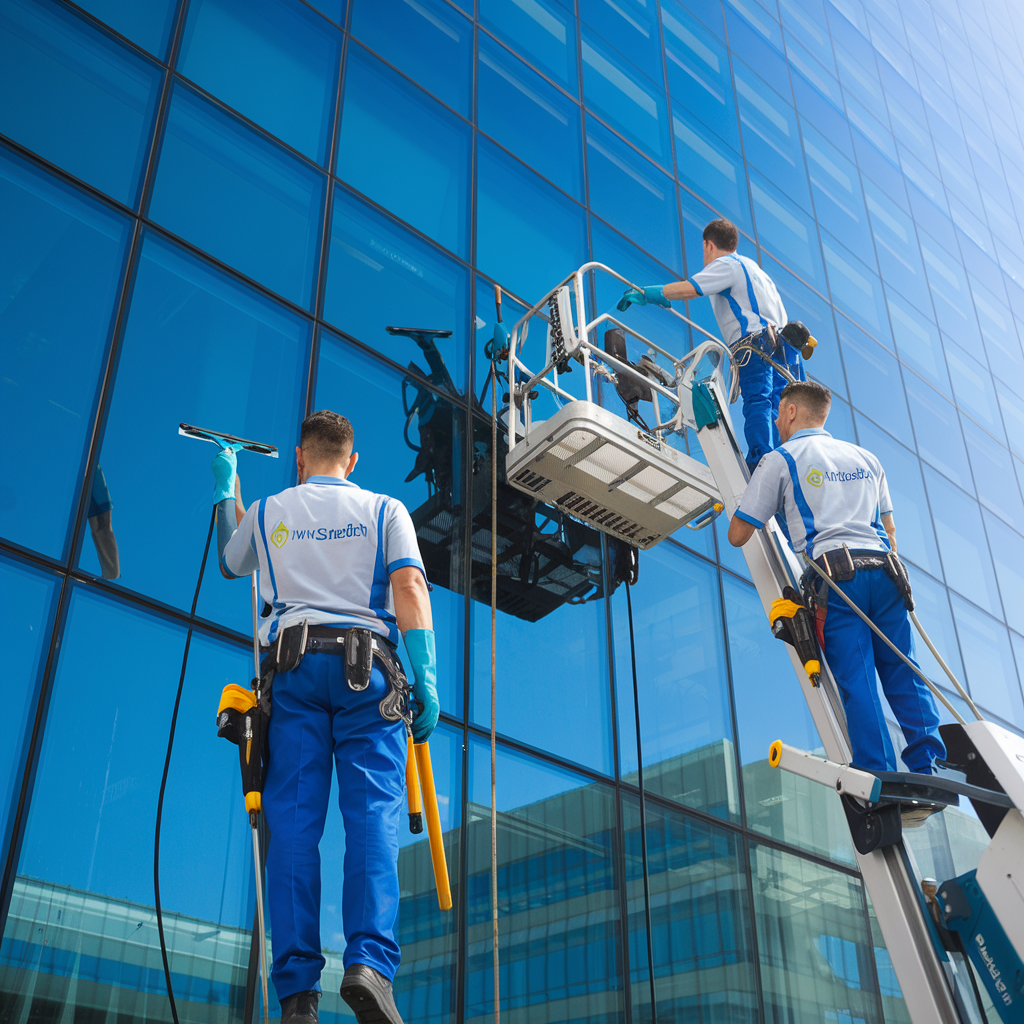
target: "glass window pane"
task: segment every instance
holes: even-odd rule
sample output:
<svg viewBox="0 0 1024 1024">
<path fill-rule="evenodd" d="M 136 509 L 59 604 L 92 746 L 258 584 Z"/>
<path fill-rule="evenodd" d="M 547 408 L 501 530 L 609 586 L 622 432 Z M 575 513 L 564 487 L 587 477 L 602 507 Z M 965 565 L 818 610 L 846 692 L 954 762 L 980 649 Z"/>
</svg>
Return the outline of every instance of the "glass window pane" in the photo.
<svg viewBox="0 0 1024 1024">
<path fill-rule="evenodd" d="M 657 1020 L 664 1021 L 706 1020 L 715 1021 L 755 1019 L 757 1015 L 756 970 L 753 961 L 749 898 L 742 846 L 738 837 L 678 813 L 647 803 L 646 830 L 649 880 Z M 643 879 L 635 879 L 630 884 L 631 927 L 634 914 L 643 922 Z M 623 801 L 635 806 L 625 839 L 628 848 L 639 849 L 639 806 L 629 797 Z"/>
<path fill-rule="evenodd" d="M 931 310 L 930 296 L 913 221 L 883 190 L 865 178 L 863 185 L 879 264 L 887 289 L 893 289 L 906 297 L 917 309 Z"/>
<path fill-rule="evenodd" d="M 855 860 L 849 829 L 839 798 L 828 788 L 768 766 L 769 746 L 778 738 L 798 748 L 826 755 L 786 649 L 771 633 L 761 602 L 754 588 L 726 574 L 723 578 L 731 669 L 737 712 L 739 753 L 743 780 L 747 826 L 775 839 L 851 865 Z"/>
<path fill-rule="evenodd" d="M 325 184 L 323 175 L 189 90 L 180 86 L 174 89 L 149 210 L 150 217 L 183 238 L 297 304 L 309 308 L 315 295 L 314 274 L 319 254 L 320 224 Z"/>
<path fill-rule="evenodd" d="M 921 248 L 935 306 L 936 315 L 943 331 L 965 348 L 969 349 L 979 340 L 979 330 L 968 283 L 961 261 L 953 257 L 926 235 L 921 233 Z"/>
<path fill-rule="evenodd" d="M 873 257 L 870 266 L 864 263 L 826 232 L 822 231 L 822 247 L 826 265 L 832 299 L 837 309 L 841 310 L 856 322 L 865 326 L 877 336 L 887 341 L 889 334 L 888 318 L 881 281 L 875 271 Z"/>
<path fill-rule="evenodd" d="M 5 616 L 5 659 L 4 678 L 5 712 L 0 719 L 0 861 L 6 864 L 9 848 L 9 814 L 16 807 L 22 783 L 23 758 L 33 721 L 39 679 L 47 654 L 55 607 L 58 579 L 7 557 L 0 556 L 0 591 L 8 598 Z"/>
<path fill-rule="evenodd" d="M 877 423 L 882 424 L 893 436 L 909 439 L 912 435 L 910 419 L 898 362 L 889 352 L 844 317 L 840 317 L 838 322 L 843 354 L 843 359 L 853 405 L 864 412 Z"/>
<path fill-rule="evenodd" d="M 360 48 L 351 46 L 347 58 L 346 85 L 336 172 L 343 180 L 458 255 L 468 256 L 468 191 L 470 127 Z"/>
<path fill-rule="evenodd" d="M 614 789 L 499 747 L 497 756 L 498 884 L 501 1013 L 530 1020 L 621 1020 L 623 1011 L 619 886 L 616 851 L 613 846 L 616 824 Z M 485 1017 L 493 1007 L 490 850 L 490 761 L 487 743 L 473 739 L 470 744 L 467 832 L 468 872 L 466 958 L 466 1020 Z"/>
<path fill-rule="evenodd" d="M 656 6 L 644 0 L 580 0 L 580 19 L 655 83 L 663 83 L 663 70 L 661 40 Z"/>
<path fill-rule="evenodd" d="M 341 45 L 341 32 L 297 0 L 192 0 L 178 60 L 178 69 L 193 81 L 312 160 L 324 163 L 329 146 Z"/>
<path fill-rule="evenodd" d="M 957 678 L 963 680 L 963 664 L 951 613 L 949 593 L 945 587 L 921 572 L 912 572 L 911 579 L 917 615 L 939 653 Z M 934 681 L 946 687 L 950 685 L 944 671 L 926 645 L 915 636 L 915 657 L 926 674 Z M 897 536 L 901 555 L 903 546 L 898 530 Z M 940 714 L 949 714 L 940 707 Z"/>
<path fill-rule="evenodd" d="M 471 116 L 471 66 L 473 39 L 473 24 L 443 0 L 356 0 L 353 6 L 350 29 L 353 35 L 398 69 L 408 75 L 451 107 L 466 116 Z"/>
<path fill-rule="evenodd" d="M 579 201 L 583 201 L 583 179 L 581 114 L 579 106 L 503 47 L 485 34 L 480 36 L 477 92 L 478 127 Z"/>
<path fill-rule="evenodd" d="M 28 957 L 5 971 L 4 990 L 20 998 L 56 1000 L 81 1017 L 96 1015 L 96 1007 L 114 1006 L 135 1021 L 158 1021 L 167 1014 L 158 966 L 155 979 L 143 965 L 160 965 L 158 938 L 153 922 L 153 834 L 165 744 L 154 741 L 154 726 L 170 720 L 186 630 L 83 588 L 72 595 L 55 678 L 4 945 L 28 942 Z M 227 1020 L 241 1024 L 254 903 L 251 846 L 234 749 L 217 737 L 210 724 L 218 693 L 226 682 L 245 683 L 251 672 L 250 652 L 196 634 L 192 640 L 166 795 L 161 844 L 161 890 L 165 928 L 179 1011 L 191 1018 L 206 1013 L 211 1002 Z M 138 647 L 148 652 L 147 699 L 139 700 Z M 64 919 L 61 929 L 46 925 Z"/>
<path fill-rule="evenodd" d="M 951 599 L 964 661 L 965 673 L 971 696 L 977 704 L 1019 728 L 1024 727 L 1024 704 L 1008 633 L 1004 625 L 954 594 Z"/>
<path fill-rule="evenodd" d="M 578 94 L 576 32 L 576 18 L 555 0 L 535 0 L 525 3 L 514 0 L 479 0 L 479 23 L 495 34 L 513 50 L 574 95 Z"/>
<path fill-rule="evenodd" d="M 495 280 L 532 304 L 587 260 L 585 210 L 566 198 L 522 165 L 483 139 L 478 139 L 476 253 L 477 266 Z"/>
<path fill-rule="evenodd" d="M 993 516 L 986 509 L 983 513 L 1000 590 L 1007 623 L 1019 632 L 1024 632 L 1024 538 Z"/>
<path fill-rule="evenodd" d="M 61 558 L 81 483 L 80 477 L 121 276 L 128 233 L 128 221 L 4 151 L 0 153 L 0 206 L 4 211 L 4 243 L 0 250 L 0 329 L 4 339 L 4 366 L 0 387 L 0 432 L 4 438 L 0 460 L 0 529 L 8 540 Z M 25 451 L 46 450 L 46 501 L 40 501 L 35 480 L 22 472 Z"/>
<path fill-rule="evenodd" d="M 883 1024 L 873 972 L 868 965 L 874 954 L 864 910 L 860 880 L 788 853 L 751 844 L 755 913 L 766 1019 L 811 1021 L 848 1019 Z"/>
<path fill-rule="evenodd" d="M 0 132 L 127 205 L 134 205 L 161 81 L 160 69 L 119 44 L 64 7 L 11 0 L 0 17 L 0 90 L 6 99 L 0 107 Z"/>
<path fill-rule="evenodd" d="M 627 139 L 665 167 L 671 167 L 671 151 L 668 133 L 668 111 L 664 90 L 634 69 L 620 55 L 585 25 L 582 29 L 583 79 L 586 106 L 606 121 Z"/>
<path fill-rule="evenodd" d="M 823 291 L 827 288 L 817 231 L 813 218 L 777 189 L 768 178 L 750 168 L 749 172 L 754 211 L 757 223 L 758 237 L 761 245 L 795 270 L 810 284 Z"/>
<path fill-rule="evenodd" d="M 705 226 L 720 214 L 696 198 L 689 190 L 680 188 L 678 192 L 681 206 L 686 277 L 691 277 L 703 267 L 703 252 L 702 233 Z M 715 337 L 719 337 L 719 331 L 710 303 L 701 298 L 687 303 L 682 309 L 690 320 L 702 327 Z M 749 251 L 749 240 L 741 233 L 738 251 L 755 259 L 758 255 Z"/>
<path fill-rule="evenodd" d="M 283 456 L 277 460 L 243 452 L 238 458 L 243 494 L 249 501 L 281 490 L 295 482 L 292 451 L 304 404 L 309 326 L 305 321 L 154 236 L 144 239 L 119 360 L 118 371 L 99 460 L 115 507 L 114 521 L 123 585 L 186 610 L 191 602 L 211 513 L 212 480 L 209 465 L 216 452 L 215 446 L 179 436 L 174 427 L 181 421 L 276 445 Z M 242 582 L 224 580 L 211 558 L 204 579 L 198 613 L 249 634 L 252 626 L 248 587 Z M 139 487 L 139 444 L 160 469 L 162 486 L 178 499 L 154 503 L 147 487 Z M 99 575 L 101 569 L 92 546 L 84 545 L 81 563 L 85 570 Z"/>
<path fill-rule="evenodd" d="M 84 0 L 79 6 L 141 47 L 161 58 L 165 55 L 178 5 L 172 0 L 155 0 L 145 3 L 139 3 L 134 0 Z"/>
<path fill-rule="evenodd" d="M 634 636 L 639 695 L 645 788 L 651 792 L 732 821 L 740 815 L 717 568 L 667 542 L 642 554 L 639 583 L 632 589 Z M 625 594 L 621 590 L 613 597 L 617 697 L 620 707 L 633 707 L 630 639 Z M 637 767 L 628 736 L 620 751 L 622 777 L 634 785 L 637 781 Z"/>
<path fill-rule="evenodd" d="M 1003 425 L 999 415 L 995 390 L 991 375 L 986 365 L 946 338 L 944 346 L 954 394 L 959 407 L 1002 439 L 1003 435 Z"/>
<path fill-rule="evenodd" d="M 752 233 L 752 225 L 743 164 L 737 152 L 707 133 L 703 126 L 677 104 L 673 110 L 673 129 L 676 140 L 677 173 L 680 181 L 710 203 L 718 213 L 734 221 L 741 230 Z"/>
<path fill-rule="evenodd" d="M 637 245 L 677 272 L 682 272 L 682 257 L 675 184 L 670 177 L 643 158 L 593 118 L 587 117 L 587 135 L 589 199 L 592 211 L 610 223 Z"/>
<path fill-rule="evenodd" d="M 992 436 L 966 417 L 960 417 L 975 482 L 981 504 L 1004 519 L 1020 532 L 1024 532 L 1024 510 L 1010 452 Z"/>
<path fill-rule="evenodd" d="M 905 387 L 919 452 L 924 460 L 930 463 L 966 490 L 972 489 L 970 469 L 960 427 L 960 419 L 954 406 L 912 373 L 905 373 L 904 378 Z"/>
<path fill-rule="evenodd" d="M 391 337 L 385 327 L 422 327 L 453 332 L 451 337 L 437 340 L 450 380 L 439 370 L 434 379 L 438 385 L 461 393 L 465 388 L 468 369 L 468 272 L 462 265 L 336 186 L 323 317 L 346 333 L 404 365 L 413 357 L 421 363 L 424 356 L 416 342 L 406 337 Z"/>
<path fill-rule="evenodd" d="M 926 465 L 924 473 L 934 519 L 936 534 L 948 585 L 992 614 L 1001 615 L 1001 605 L 981 518 L 981 513 L 977 503 Z"/>
<path fill-rule="evenodd" d="M 415 525 L 428 580 L 433 586 L 431 601 L 438 659 L 437 681 L 442 710 L 461 717 L 465 634 L 464 614 L 465 564 L 459 553 L 462 547 L 462 480 L 461 453 L 465 450 L 463 417 L 450 404 L 367 354 L 324 331 L 320 337 L 314 408 L 330 409 L 350 418 L 355 432 L 355 449 L 361 457 L 351 479 L 360 487 L 395 498 L 405 504 Z M 429 372 L 420 366 L 420 373 L 425 379 Z"/>
<path fill-rule="evenodd" d="M 888 307 L 896 350 L 902 361 L 948 396 L 952 397 L 944 353 L 938 332 L 930 316 L 921 314 L 891 290 L 888 294 Z"/>
<path fill-rule="evenodd" d="M 997 380 L 996 389 L 1010 447 L 1016 456 L 1024 459 L 1024 400 L 1013 393 L 1001 380 Z"/>
</svg>

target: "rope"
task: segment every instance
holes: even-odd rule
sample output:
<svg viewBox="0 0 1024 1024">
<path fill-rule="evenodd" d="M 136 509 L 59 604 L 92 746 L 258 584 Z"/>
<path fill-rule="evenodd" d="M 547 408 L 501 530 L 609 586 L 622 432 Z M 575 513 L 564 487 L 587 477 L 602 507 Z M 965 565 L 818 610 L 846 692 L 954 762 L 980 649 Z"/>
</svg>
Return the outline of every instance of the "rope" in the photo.
<svg viewBox="0 0 1024 1024">
<path fill-rule="evenodd" d="M 497 599 L 497 458 L 497 376 L 492 362 L 491 387 L 492 406 L 491 455 L 491 653 L 490 680 L 490 760 L 491 806 L 490 826 L 491 834 L 491 893 L 494 993 L 493 1016 L 494 1024 L 500 1024 L 499 943 L 498 908 L 496 776 L 496 621 Z"/>
<path fill-rule="evenodd" d="M 190 612 L 190 623 L 185 642 L 178 685 L 174 704 L 158 798 L 154 840 L 154 878 L 155 910 L 168 999 L 174 1024 L 179 1022 L 173 990 L 163 923 L 159 876 L 159 861 L 162 812 L 177 721 L 187 666 L 188 655 L 193 632 L 192 623 L 195 615 L 216 520 L 216 506 L 214 506 Z"/>
<path fill-rule="evenodd" d="M 845 593 L 804 551 L 802 555 L 807 564 L 818 574 L 869 627 L 928 687 L 934 695 L 947 709 L 959 724 L 966 725 L 967 723 L 940 691 L 916 665 L 894 645 Z M 967 702 L 979 721 L 984 719 L 957 681 L 950 674 L 960 694 Z M 935 651 L 929 640 L 929 650 Z M 918 624 L 918 629 L 925 635 Z"/>
</svg>

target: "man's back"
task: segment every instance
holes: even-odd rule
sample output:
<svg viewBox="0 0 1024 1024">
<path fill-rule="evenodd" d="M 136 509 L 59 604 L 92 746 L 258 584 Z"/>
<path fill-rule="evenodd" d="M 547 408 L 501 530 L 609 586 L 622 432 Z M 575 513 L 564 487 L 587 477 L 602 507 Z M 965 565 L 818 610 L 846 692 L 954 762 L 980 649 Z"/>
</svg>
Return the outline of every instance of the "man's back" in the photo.
<svg viewBox="0 0 1024 1024">
<path fill-rule="evenodd" d="M 250 507 L 224 552 L 226 567 L 239 576 L 252 569 L 257 558 L 261 572 L 261 594 L 274 610 L 260 627 L 260 638 L 266 644 L 276 638 L 279 629 L 306 619 L 309 623 L 366 627 L 395 642 L 398 636 L 390 587 L 390 573 L 404 566 L 422 567 L 415 530 L 407 511 L 401 501 L 366 490 L 338 477 L 312 476 L 306 483 L 267 497 Z"/>
<path fill-rule="evenodd" d="M 735 253 L 716 258 L 689 280 L 701 295 L 709 296 L 724 341 L 729 344 L 770 324 L 783 327 L 787 320 L 785 308 L 774 283 L 755 261 Z"/>
</svg>

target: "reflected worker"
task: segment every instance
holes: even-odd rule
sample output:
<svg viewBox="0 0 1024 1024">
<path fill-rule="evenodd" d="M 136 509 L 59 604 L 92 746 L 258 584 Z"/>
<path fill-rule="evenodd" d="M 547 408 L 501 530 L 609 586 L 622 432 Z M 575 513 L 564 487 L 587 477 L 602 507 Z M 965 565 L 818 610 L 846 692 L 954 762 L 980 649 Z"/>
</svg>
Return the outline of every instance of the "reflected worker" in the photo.
<svg viewBox="0 0 1024 1024">
<path fill-rule="evenodd" d="M 394 932 L 399 905 L 398 832 L 405 791 L 406 729 L 400 713 L 405 699 L 395 647 L 401 632 L 411 662 L 415 705 L 412 728 L 415 742 L 426 742 L 438 719 L 434 638 L 429 595 L 415 529 L 402 502 L 362 489 L 348 479 L 359 460 L 349 419 L 332 412 L 319 410 L 303 421 L 296 457 L 299 485 L 243 508 L 234 451 L 222 450 L 213 461 L 221 573 L 235 579 L 260 569 L 261 594 L 272 610 L 259 629 L 262 646 L 277 659 L 269 732 L 269 763 L 261 801 L 271 834 L 266 864 L 273 953 L 272 977 L 281 1005 L 281 1024 L 316 1024 L 321 990 L 320 879 L 319 843 L 323 832 L 335 762 L 346 840 L 342 910 L 346 946 L 341 994 L 361 1022 L 402 1023 L 391 990 L 401 956 Z"/>
<path fill-rule="evenodd" d="M 703 231 L 703 269 L 688 280 L 627 290 L 617 305 L 622 312 L 632 304 L 653 304 L 668 308 L 673 301 L 709 296 L 723 341 L 733 350 L 740 342 L 752 344 L 777 363 L 784 365 L 795 379 L 804 381 L 805 375 L 799 349 L 810 343 L 810 334 L 799 320 L 788 324 L 784 305 L 773 281 L 756 262 L 736 252 L 739 237 L 737 227 L 727 219 L 715 219 Z M 751 472 L 766 453 L 778 445 L 779 439 L 774 423 L 780 393 L 788 381 L 767 362 L 747 350 L 744 361 L 737 366 L 743 404 L 744 432 L 747 448 L 746 462 Z"/>
<path fill-rule="evenodd" d="M 728 529 L 730 544 L 741 547 L 778 512 L 784 513 L 794 551 L 805 551 L 905 656 L 914 661 L 914 642 L 904 594 L 890 573 L 894 568 L 887 553 L 896 554 L 895 524 L 886 479 L 878 459 L 865 449 L 832 437 L 824 428 L 831 404 L 831 391 L 816 382 L 794 382 L 781 392 L 777 426 L 783 444 L 760 460 Z M 896 758 L 876 686 L 876 669 L 887 699 L 908 743 L 901 756 L 909 771 L 932 775 L 934 758 L 945 758 L 945 746 L 938 732 L 939 717 L 932 693 L 923 681 L 882 642 L 843 600 L 834 598 L 825 605 L 824 653 L 840 691 L 846 712 L 853 764 L 867 770 L 896 771 Z M 818 604 L 828 600 L 828 585 L 814 574 Z"/>
</svg>

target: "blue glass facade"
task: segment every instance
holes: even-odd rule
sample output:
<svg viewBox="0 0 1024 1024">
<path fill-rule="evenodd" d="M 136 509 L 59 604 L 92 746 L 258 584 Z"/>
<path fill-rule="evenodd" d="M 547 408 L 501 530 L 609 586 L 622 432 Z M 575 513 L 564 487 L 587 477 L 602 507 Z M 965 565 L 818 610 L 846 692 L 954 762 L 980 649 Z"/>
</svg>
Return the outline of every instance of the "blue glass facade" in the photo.
<svg viewBox="0 0 1024 1024">
<path fill-rule="evenodd" d="M 256 890 L 234 753 L 214 735 L 214 705 L 224 684 L 249 677 L 249 594 L 209 571 L 190 614 L 209 515 L 209 448 L 176 435 L 181 420 L 277 444 L 285 458 L 239 457 L 247 497 L 289 487 L 298 424 L 312 408 L 336 408 L 354 421 L 361 485 L 401 497 L 414 517 L 433 585 L 443 721 L 432 743 L 456 909 L 438 912 L 425 842 L 403 836 L 398 1002 L 406 1021 L 481 1021 L 491 1013 L 489 704 L 490 396 L 483 346 L 494 323 L 493 284 L 503 286 L 508 321 L 584 260 L 599 259 L 641 284 L 660 283 L 700 268 L 703 224 L 725 215 L 821 344 L 807 369 L 835 391 L 830 429 L 875 451 L 885 465 L 922 621 L 986 713 L 1024 731 L 1024 214 L 1023 15 L 1013 0 L 155 0 L 0 0 L 0 425 L 0 591 L 7 599 L 3 714 L 0 721 L 0 1021 L 16 1024 L 130 1024 L 169 1021 L 153 907 L 152 853 L 157 789 L 182 652 L 190 649 L 162 829 L 162 895 L 178 1009 L 189 1021 L 242 1020 L 256 977 L 250 947 Z M 906 1021 L 906 1011 L 855 862 L 844 818 L 832 795 L 767 769 L 767 745 L 777 738 L 814 750 L 819 739 L 738 555 L 714 529 L 669 540 L 642 556 L 632 599 L 635 682 L 626 589 L 601 590 L 608 554 L 595 534 L 580 535 L 573 580 L 585 602 L 508 593 L 498 617 L 497 716 L 501 999 L 507 1019 L 588 1022 Z M 323 846 L 324 1022 L 340 1018 L 342 827 L 332 814 Z M 947 812 L 943 839 L 966 867 L 978 844 L 971 818 Z M 108 489 L 120 573 L 99 557 L 100 484 Z M 385 327 L 422 324 L 453 332 L 430 352 Z M 708 304 L 695 301 L 687 315 L 714 331 Z M 654 336 L 683 351 L 691 341 L 677 331 Z M 591 296 L 600 313 L 619 296 Z"/>
</svg>

